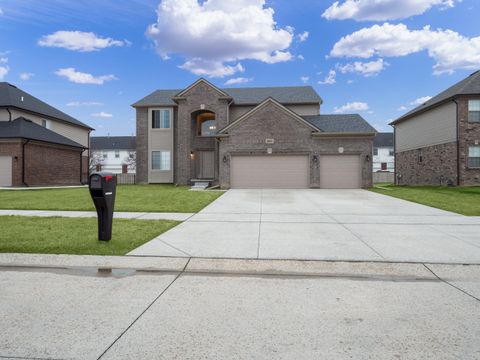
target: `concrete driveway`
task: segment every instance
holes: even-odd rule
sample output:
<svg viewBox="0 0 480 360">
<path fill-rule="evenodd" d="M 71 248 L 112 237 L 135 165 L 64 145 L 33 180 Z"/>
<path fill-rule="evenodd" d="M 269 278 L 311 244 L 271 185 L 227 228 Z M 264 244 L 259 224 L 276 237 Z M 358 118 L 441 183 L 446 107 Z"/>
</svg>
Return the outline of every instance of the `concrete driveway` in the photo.
<svg viewBox="0 0 480 360">
<path fill-rule="evenodd" d="M 231 190 L 203 210 L 180 225 L 132 251 L 130 255 L 265 259 L 293 259 L 414 262 L 461 263 L 480 264 L 480 218 L 464 216 L 363 190 L 265 190 Z"/>
</svg>

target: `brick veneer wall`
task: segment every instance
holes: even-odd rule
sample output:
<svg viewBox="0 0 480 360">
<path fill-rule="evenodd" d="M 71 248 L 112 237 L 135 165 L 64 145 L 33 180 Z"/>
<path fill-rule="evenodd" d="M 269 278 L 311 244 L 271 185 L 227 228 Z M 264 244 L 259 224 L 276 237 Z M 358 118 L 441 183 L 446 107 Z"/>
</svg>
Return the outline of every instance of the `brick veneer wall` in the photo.
<svg viewBox="0 0 480 360">
<path fill-rule="evenodd" d="M 473 185 L 480 185 L 480 169 L 468 169 L 468 150 L 469 146 L 480 145 L 480 123 L 468 123 L 468 98 L 461 98 L 457 100 L 458 106 L 458 115 L 459 121 L 458 125 L 459 137 L 459 151 L 460 155 L 459 170 L 460 185 L 470 186 Z M 480 99 L 480 96 L 475 98 Z"/>
<path fill-rule="evenodd" d="M 144 184 L 148 183 L 148 108 L 137 108 L 136 111 L 136 183 L 140 184 Z"/>
<path fill-rule="evenodd" d="M 344 148 L 343 154 L 360 154 L 362 170 L 362 186 L 366 188 L 372 186 L 372 158 L 373 137 L 363 137 L 313 138 L 311 134 L 313 129 L 301 123 L 276 105 L 269 103 L 228 131 L 230 136 L 221 140 L 220 145 L 220 176 L 219 180 L 222 188 L 230 188 L 230 157 L 236 153 L 240 154 L 267 154 L 267 148 L 272 148 L 273 154 L 308 154 L 310 158 L 310 187 L 317 189 L 320 185 L 319 161 L 312 161 L 315 155 L 321 159 L 321 155 L 339 155 L 339 146 Z M 274 144 L 265 144 L 265 138 L 271 138 L 275 140 Z M 366 161 L 368 155 L 371 161 Z M 223 162 L 224 156 L 227 161 Z"/>
<path fill-rule="evenodd" d="M 397 184 L 400 185 L 446 185 L 450 182 L 455 185 L 457 181 L 457 149 L 456 142 L 449 143 L 425 147 L 424 148 L 405 151 L 396 154 L 397 160 L 396 164 Z"/>
</svg>

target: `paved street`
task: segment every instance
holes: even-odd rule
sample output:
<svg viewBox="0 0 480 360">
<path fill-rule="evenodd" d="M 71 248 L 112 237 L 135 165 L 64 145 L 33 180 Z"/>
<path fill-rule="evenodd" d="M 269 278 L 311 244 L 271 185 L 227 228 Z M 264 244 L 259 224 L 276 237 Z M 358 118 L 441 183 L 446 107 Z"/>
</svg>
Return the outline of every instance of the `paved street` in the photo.
<svg viewBox="0 0 480 360">
<path fill-rule="evenodd" d="M 47 359 L 296 359 L 326 358 L 331 359 L 471 359 L 480 358 L 480 266 L 290 261 L 273 261 L 167 258 L 123 258 L 22 255 L 5 255 L 0 256 L 0 284 L 2 291 L 0 297 L 0 358 Z M 102 262 L 112 270 L 97 270 Z"/>
<path fill-rule="evenodd" d="M 362 190 L 229 190 L 226 194 L 183 223 L 131 252 L 130 255 L 224 258 L 335 260 L 417 262 L 454 263 L 480 264 L 480 217 L 469 217 Z"/>
</svg>

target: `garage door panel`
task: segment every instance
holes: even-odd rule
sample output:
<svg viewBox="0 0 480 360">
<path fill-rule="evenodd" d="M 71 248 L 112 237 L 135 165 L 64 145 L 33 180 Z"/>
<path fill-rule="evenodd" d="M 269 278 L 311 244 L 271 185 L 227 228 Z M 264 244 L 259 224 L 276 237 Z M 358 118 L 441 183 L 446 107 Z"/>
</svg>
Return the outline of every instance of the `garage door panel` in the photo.
<svg viewBox="0 0 480 360">
<path fill-rule="evenodd" d="M 356 155 L 324 155 L 320 157 L 320 187 L 323 188 L 340 189 L 361 188 L 361 175 L 360 156 Z"/>
<path fill-rule="evenodd" d="M 12 157 L 6 156 L 0 156 L 0 186 L 11 186 L 12 184 Z"/>
<path fill-rule="evenodd" d="M 232 156 L 231 173 L 231 188 L 309 188 L 309 161 L 307 155 L 302 155 L 280 156 L 273 155 L 269 156 Z"/>
</svg>

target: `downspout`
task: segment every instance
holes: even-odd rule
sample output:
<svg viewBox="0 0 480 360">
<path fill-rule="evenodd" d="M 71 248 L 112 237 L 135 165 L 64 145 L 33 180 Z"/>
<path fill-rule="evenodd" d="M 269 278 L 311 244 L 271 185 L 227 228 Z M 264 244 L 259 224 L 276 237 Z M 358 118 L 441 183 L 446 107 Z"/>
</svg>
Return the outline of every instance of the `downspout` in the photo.
<svg viewBox="0 0 480 360">
<path fill-rule="evenodd" d="M 9 120 L 11 123 L 12 119 L 12 114 L 9 108 L 10 107 L 6 107 L 6 109 L 9 114 Z"/>
<path fill-rule="evenodd" d="M 396 128 L 393 124 L 392 126 L 394 131 L 393 133 L 394 137 L 393 138 L 394 156 L 394 185 L 399 185 L 397 175 L 397 161 L 396 142 Z"/>
<path fill-rule="evenodd" d="M 457 186 L 460 186 L 460 152 L 459 133 L 459 105 L 456 99 L 453 99 L 453 101 L 456 105 L 456 140 L 457 160 Z"/>
<path fill-rule="evenodd" d="M 80 151 L 80 184 L 84 185 L 83 184 L 83 170 L 82 172 L 83 168 L 83 152 L 87 149 L 83 148 L 82 147 L 82 151 Z"/>
<path fill-rule="evenodd" d="M 22 148 L 22 184 L 27 187 L 29 187 L 29 186 L 25 181 L 25 147 L 30 141 L 30 139 L 27 139 L 26 142 L 23 143 Z"/>
</svg>

